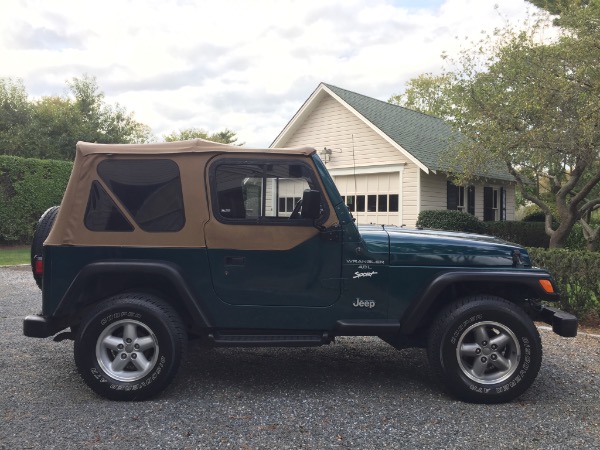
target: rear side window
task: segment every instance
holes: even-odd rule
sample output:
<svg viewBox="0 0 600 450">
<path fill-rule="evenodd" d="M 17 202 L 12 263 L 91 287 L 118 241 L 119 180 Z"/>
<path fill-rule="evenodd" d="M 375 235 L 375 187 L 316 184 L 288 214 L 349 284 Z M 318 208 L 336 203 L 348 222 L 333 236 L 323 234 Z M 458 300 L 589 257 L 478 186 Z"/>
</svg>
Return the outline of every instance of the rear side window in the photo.
<svg viewBox="0 0 600 450">
<path fill-rule="evenodd" d="M 98 181 L 93 181 L 88 200 L 84 221 L 85 226 L 92 231 L 112 231 L 131 232 L 134 228 L 123 215 L 110 197 Z"/>
<path fill-rule="evenodd" d="M 185 223 L 183 199 L 179 169 L 176 163 L 171 160 L 105 160 L 98 165 L 98 173 L 100 177 L 127 210 L 141 229 L 148 232 L 172 232 L 181 230 Z M 93 208 L 88 201 L 88 212 L 92 212 Z M 109 228 L 100 231 L 122 231 Z"/>
</svg>

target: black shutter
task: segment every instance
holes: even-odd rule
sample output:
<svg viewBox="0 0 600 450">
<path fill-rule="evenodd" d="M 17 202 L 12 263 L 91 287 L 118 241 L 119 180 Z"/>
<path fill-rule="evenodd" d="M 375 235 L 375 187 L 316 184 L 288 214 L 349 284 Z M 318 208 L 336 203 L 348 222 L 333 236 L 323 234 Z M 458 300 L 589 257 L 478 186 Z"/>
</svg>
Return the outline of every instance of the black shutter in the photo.
<svg viewBox="0 0 600 450">
<path fill-rule="evenodd" d="M 495 221 L 495 212 L 493 208 L 493 187 L 484 187 L 484 221 Z"/>
<path fill-rule="evenodd" d="M 447 181 L 447 210 L 458 210 L 458 199 L 459 191 L 458 186 L 456 186 L 449 181 Z"/>
<path fill-rule="evenodd" d="M 471 185 L 472 186 L 468 186 L 467 201 L 467 212 L 472 215 L 475 215 L 475 186 Z"/>
<path fill-rule="evenodd" d="M 500 190 L 500 220 L 502 221 L 506 221 L 506 190 L 502 187 Z"/>
</svg>

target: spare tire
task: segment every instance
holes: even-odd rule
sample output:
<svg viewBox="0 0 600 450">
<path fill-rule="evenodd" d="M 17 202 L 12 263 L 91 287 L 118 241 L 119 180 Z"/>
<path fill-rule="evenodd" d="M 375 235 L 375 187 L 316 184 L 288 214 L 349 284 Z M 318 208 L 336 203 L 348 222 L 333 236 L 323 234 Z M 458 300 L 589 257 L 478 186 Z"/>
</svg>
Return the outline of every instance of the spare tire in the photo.
<svg viewBox="0 0 600 450">
<path fill-rule="evenodd" d="M 37 285 L 41 290 L 42 284 L 42 276 L 35 273 L 35 256 L 43 256 L 43 244 L 50 232 L 54 223 L 59 210 L 59 206 L 53 206 L 44 212 L 39 220 L 34 233 L 31 248 L 31 261 L 32 273 Z"/>
</svg>

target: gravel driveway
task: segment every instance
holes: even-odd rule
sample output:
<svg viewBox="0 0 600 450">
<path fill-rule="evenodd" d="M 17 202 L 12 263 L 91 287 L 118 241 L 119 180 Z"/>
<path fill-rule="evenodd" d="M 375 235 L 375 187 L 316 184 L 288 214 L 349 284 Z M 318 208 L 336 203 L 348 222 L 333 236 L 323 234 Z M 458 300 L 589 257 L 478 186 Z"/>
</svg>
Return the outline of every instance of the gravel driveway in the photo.
<svg viewBox="0 0 600 450">
<path fill-rule="evenodd" d="M 600 339 L 588 335 L 566 340 L 542 328 L 541 332 L 545 353 L 540 375 L 529 391 L 512 403 L 500 405 L 474 405 L 455 401 L 433 384 L 424 350 L 397 350 L 374 338 L 341 338 L 331 346 L 307 349 L 211 349 L 196 345 L 190 348 L 188 361 L 173 384 L 156 400 L 134 403 L 111 402 L 97 397 L 80 380 L 73 361 L 71 340 L 55 343 L 50 339 L 34 339 L 22 337 L 22 317 L 40 310 L 41 296 L 27 267 L 0 268 L 0 449 L 164 448 L 309 449 L 453 448 L 470 449 L 496 448 L 517 449 L 545 449 L 600 448 Z"/>
</svg>

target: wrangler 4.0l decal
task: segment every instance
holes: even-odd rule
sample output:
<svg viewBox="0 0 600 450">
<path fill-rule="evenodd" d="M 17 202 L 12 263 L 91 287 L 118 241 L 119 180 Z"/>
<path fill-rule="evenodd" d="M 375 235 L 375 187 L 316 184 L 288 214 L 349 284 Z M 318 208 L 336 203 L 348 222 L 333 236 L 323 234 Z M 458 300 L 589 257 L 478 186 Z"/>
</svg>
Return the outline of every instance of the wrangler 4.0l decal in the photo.
<svg viewBox="0 0 600 450">
<path fill-rule="evenodd" d="M 346 262 L 348 264 L 355 264 L 359 265 L 368 264 L 379 264 L 377 265 L 385 264 L 385 260 L 363 260 L 351 259 L 347 259 Z"/>
</svg>

